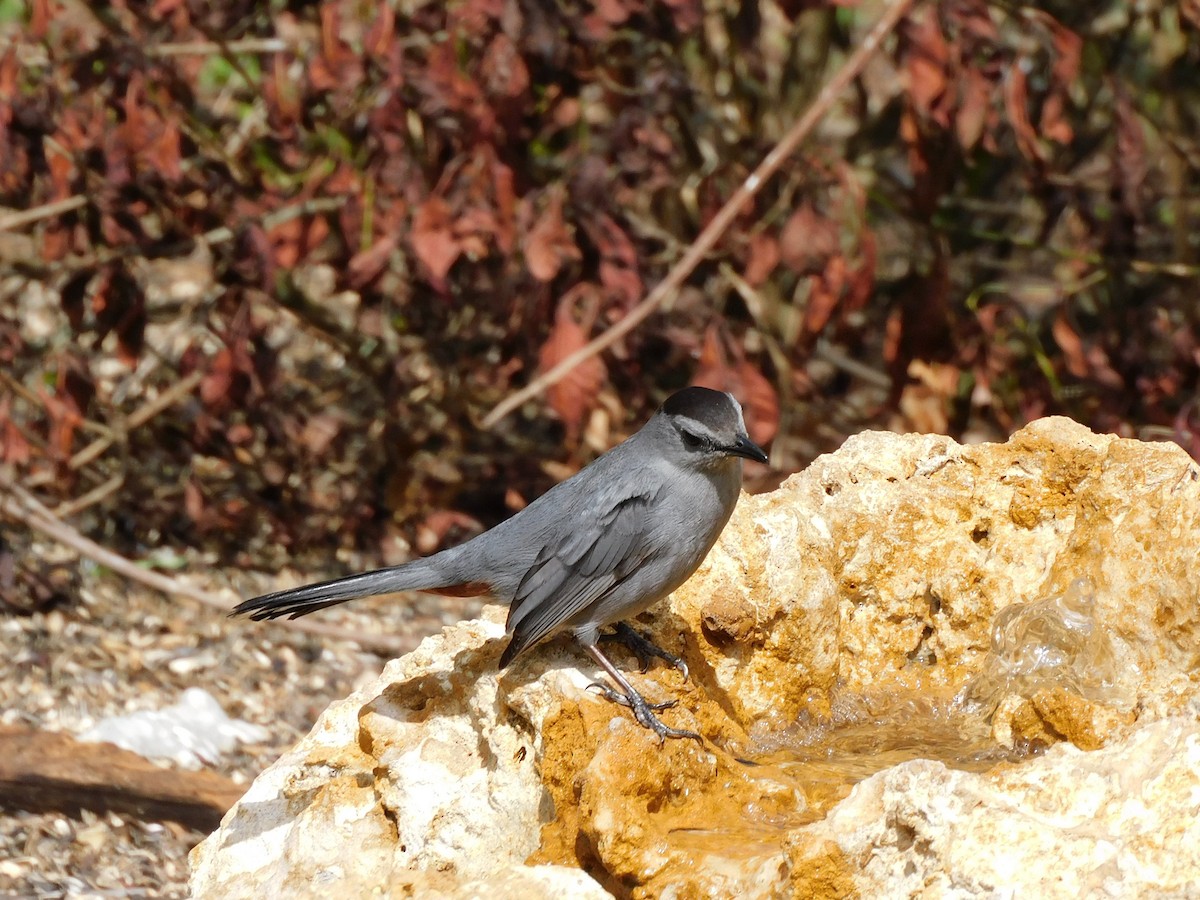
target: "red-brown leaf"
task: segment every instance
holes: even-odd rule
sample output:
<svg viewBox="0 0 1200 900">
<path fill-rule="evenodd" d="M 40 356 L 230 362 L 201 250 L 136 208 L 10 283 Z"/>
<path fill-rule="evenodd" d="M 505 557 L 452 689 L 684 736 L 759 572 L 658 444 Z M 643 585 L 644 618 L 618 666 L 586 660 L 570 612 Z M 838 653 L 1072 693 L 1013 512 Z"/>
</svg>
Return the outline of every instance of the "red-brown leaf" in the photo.
<svg viewBox="0 0 1200 900">
<path fill-rule="evenodd" d="M 823 331 L 830 320 L 841 299 L 845 278 L 846 263 L 844 257 L 839 255 L 830 259 L 825 271 L 813 277 L 803 322 L 802 332 L 807 335 L 815 335 Z"/>
<path fill-rule="evenodd" d="M 737 345 L 721 323 L 713 322 L 706 331 L 697 369 L 692 380 L 692 384 L 732 393 L 742 404 L 748 432 L 753 440 L 761 445 L 768 443 L 777 434 L 780 414 L 778 396 L 774 387 L 750 361 L 746 360 L 742 348 Z"/>
<path fill-rule="evenodd" d="M 364 38 L 364 48 L 372 57 L 384 57 L 388 55 L 395 42 L 395 13 L 391 2 L 384 1 L 377 4 L 377 16 L 368 30 Z"/>
<path fill-rule="evenodd" d="M 637 265 L 637 253 L 632 242 L 619 225 L 609 216 L 601 215 L 584 220 L 583 225 L 601 257 L 599 269 L 600 281 L 607 290 L 608 295 L 614 299 L 625 309 L 632 307 L 641 297 L 644 287 Z"/>
<path fill-rule="evenodd" d="M 789 218 L 782 229 L 779 240 L 781 258 L 784 264 L 800 275 L 814 275 L 824 271 L 830 259 L 840 249 L 837 224 L 818 214 L 810 202 L 805 201 Z"/>
<path fill-rule="evenodd" d="M 487 91 L 491 96 L 504 98 L 510 100 L 520 97 L 528 90 L 530 83 L 529 73 L 518 49 L 511 39 L 501 32 L 494 37 L 485 51 L 481 66 L 481 75 Z"/>
<path fill-rule="evenodd" d="M 197 525 L 206 524 L 210 517 L 206 515 L 206 504 L 202 492 L 191 478 L 184 485 L 184 512 L 191 521 Z"/>
<path fill-rule="evenodd" d="M 1052 323 L 1051 331 L 1055 341 L 1063 353 L 1067 368 L 1071 375 L 1081 379 L 1087 377 L 1089 369 L 1085 350 L 1082 340 L 1069 322 L 1065 308 L 1061 308 Z"/>
<path fill-rule="evenodd" d="M 222 347 L 213 357 L 206 373 L 199 386 L 199 392 L 202 402 L 209 406 L 214 406 L 226 397 L 233 383 L 234 371 L 234 361 L 232 351 L 227 347 Z"/>
<path fill-rule="evenodd" d="M 748 255 L 743 276 L 746 282 L 753 287 L 757 287 L 765 283 L 779 263 L 781 254 L 778 240 L 765 232 L 758 232 L 749 239 Z"/>
<path fill-rule="evenodd" d="M 581 255 L 562 217 L 563 195 L 561 191 L 555 190 L 550 193 L 546 208 L 525 237 L 523 248 L 529 272 L 539 281 L 548 282 L 554 279 L 566 261 L 578 261 Z"/>
<path fill-rule="evenodd" d="M 959 140 L 965 150 L 973 149 L 983 135 L 988 119 L 991 107 L 992 83 L 978 68 L 970 66 L 963 74 L 959 87 L 959 104 L 955 119 L 955 130 Z"/>
<path fill-rule="evenodd" d="M 1004 100 L 1009 123 L 1013 130 L 1019 151 L 1030 162 L 1044 162 L 1043 152 L 1029 118 L 1027 106 L 1028 100 L 1027 80 L 1019 65 L 1014 64 L 1009 67 L 1005 81 Z"/>
<path fill-rule="evenodd" d="M 934 9 L 927 7 L 908 17 L 904 31 L 908 45 L 905 57 L 908 79 L 908 95 L 915 109 L 921 117 L 944 126 L 948 125 L 947 110 L 943 101 L 946 96 L 949 50 L 937 20 Z"/>
<path fill-rule="evenodd" d="M 11 397 L 6 395 L 0 398 L 0 461 L 13 465 L 21 465 L 28 462 L 31 457 L 31 447 L 18 426 L 11 420 Z"/>
<path fill-rule="evenodd" d="M 369 285 L 382 274 L 399 242 L 398 234 L 392 233 L 378 238 L 372 246 L 355 254 L 347 263 L 347 285 L 353 289 L 360 290 Z"/>
<path fill-rule="evenodd" d="M 442 198 L 434 196 L 427 199 L 415 212 L 409 238 L 414 254 L 428 272 L 435 284 L 440 285 L 461 253 L 461 248 L 453 233 L 450 208 Z"/>
<path fill-rule="evenodd" d="M 869 227 L 864 226 L 859 237 L 859 253 L 862 260 L 849 277 L 843 307 L 847 313 L 858 311 L 865 307 L 873 292 L 875 281 L 875 271 L 877 263 L 877 241 L 874 233 Z"/>
<path fill-rule="evenodd" d="M 539 352 L 539 369 L 546 372 L 585 345 L 596 319 L 600 305 L 598 292 L 594 285 L 582 284 L 574 288 L 560 299 L 555 316 L 555 322 L 550 334 Z M 548 403 L 566 426 L 568 441 L 574 443 L 578 438 L 585 416 L 593 407 L 606 377 L 605 366 L 598 356 L 593 355 L 582 362 L 547 390 Z"/>
</svg>

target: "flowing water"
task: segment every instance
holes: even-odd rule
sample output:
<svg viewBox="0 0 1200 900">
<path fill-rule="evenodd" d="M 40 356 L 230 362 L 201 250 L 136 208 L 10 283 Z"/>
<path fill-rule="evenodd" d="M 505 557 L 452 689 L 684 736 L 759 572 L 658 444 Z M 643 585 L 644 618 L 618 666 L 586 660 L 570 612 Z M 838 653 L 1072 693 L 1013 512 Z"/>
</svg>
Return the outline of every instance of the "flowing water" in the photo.
<svg viewBox="0 0 1200 900">
<path fill-rule="evenodd" d="M 1035 746 L 1002 747 L 993 738 L 990 720 L 1003 696 L 1014 693 L 1027 698 L 1046 688 L 1064 688 L 1094 701 L 1122 703 L 1119 669 L 1109 636 L 1096 620 L 1092 585 L 1081 577 L 1061 594 L 1001 608 L 993 622 L 990 651 L 961 691 L 914 690 L 910 695 L 861 696 L 844 692 L 833 699 L 832 714 L 822 721 L 799 722 L 781 734 L 772 735 L 750 758 L 742 760 L 750 776 L 788 785 L 805 798 L 796 810 L 781 817 L 753 809 L 743 809 L 737 819 L 711 828 L 678 830 L 672 837 L 693 849 L 725 856 L 760 853 L 778 845 L 782 832 L 822 818 L 861 781 L 882 770 L 917 758 L 938 761 L 951 768 L 982 773 L 1001 763 L 1017 763 L 1041 751 Z"/>
</svg>

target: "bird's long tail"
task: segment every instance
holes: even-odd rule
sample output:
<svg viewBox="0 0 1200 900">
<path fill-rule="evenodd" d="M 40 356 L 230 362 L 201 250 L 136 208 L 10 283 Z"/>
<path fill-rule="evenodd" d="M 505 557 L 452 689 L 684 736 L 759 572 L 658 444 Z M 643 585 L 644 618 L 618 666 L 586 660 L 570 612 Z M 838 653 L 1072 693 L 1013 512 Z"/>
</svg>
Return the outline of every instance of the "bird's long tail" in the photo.
<svg viewBox="0 0 1200 900">
<path fill-rule="evenodd" d="M 354 599 L 409 590 L 438 590 L 453 594 L 479 593 L 483 591 L 464 590 L 475 586 L 462 584 L 446 573 L 435 556 L 414 560 L 405 564 L 272 593 L 246 600 L 234 608 L 230 615 L 249 615 L 252 620 L 273 619 L 286 616 L 292 619 Z"/>
</svg>

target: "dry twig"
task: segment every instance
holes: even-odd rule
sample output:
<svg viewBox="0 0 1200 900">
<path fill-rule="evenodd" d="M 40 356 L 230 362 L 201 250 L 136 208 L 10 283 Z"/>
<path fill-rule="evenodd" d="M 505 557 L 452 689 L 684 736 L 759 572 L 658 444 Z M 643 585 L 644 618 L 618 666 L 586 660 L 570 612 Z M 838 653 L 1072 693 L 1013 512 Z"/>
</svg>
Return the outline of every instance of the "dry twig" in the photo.
<svg viewBox="0 0 1200 900">
<path fill-rule="evenodd" d="M 25 210 L 8 213 L 0 217 L 0 232 L 11 231 L 21 227 L 77 209 L 87 205 L 88 201 L 87 197 L 83 195 L 75 195 L 65 199 L 44 204 Z"/>
<path fill-rule="evenodd" d="M 169 595 L 179 595 L 226 613 L 232 606 L 227 600 L 160 573 L 148 570 L 91 540 L 55 516 L 53 512 L 6 475 L 0 472 L 0 513 L 22 523 L 127 578 Z M 359 632 L 327 626 L 321 623 L 289 620 L 281 624 L 300 631 L 332 639 L 352 641 L 366 649 L 391 654 L 407 652 L 412 647 L 409 642 L 397 636 L 383 635 L 364 635 Z"/>
</svg>

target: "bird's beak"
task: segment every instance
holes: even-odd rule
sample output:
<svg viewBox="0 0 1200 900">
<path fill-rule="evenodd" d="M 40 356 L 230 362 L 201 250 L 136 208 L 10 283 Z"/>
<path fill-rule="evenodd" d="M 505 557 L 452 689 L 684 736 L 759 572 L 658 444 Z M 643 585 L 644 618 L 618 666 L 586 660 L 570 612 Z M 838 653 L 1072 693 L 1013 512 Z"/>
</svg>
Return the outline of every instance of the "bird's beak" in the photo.
<svg viewBox="0 0 1200 900">
<path fill-rule="evenodd" d="M 742 434 L 737 437 L 734 444 L 726 450 L 730 455 L 737 456 L 756 461 L 764 464 L 768 462 L 768 455 L 746 435 Z"/>
</svg>

